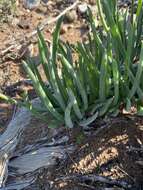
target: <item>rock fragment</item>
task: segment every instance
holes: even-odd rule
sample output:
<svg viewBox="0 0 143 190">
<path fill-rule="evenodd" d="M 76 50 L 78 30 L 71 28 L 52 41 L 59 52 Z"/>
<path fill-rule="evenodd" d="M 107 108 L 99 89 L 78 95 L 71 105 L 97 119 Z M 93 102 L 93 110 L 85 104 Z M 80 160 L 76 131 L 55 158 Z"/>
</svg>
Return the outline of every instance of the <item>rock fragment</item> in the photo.
<svg viewBox="0 0 143 190">
<path fill-rule="evenodd" d="M 43 3 L 46 4 L 48 3 L 48 0 L 42 0 Z"/>
<path fill-rule="evenodd" d="M 40 4 L 40 0 L 24 0 L 23 3 L 24 7 L 27 9 L 32 10 L 37 8 Z"/>
<path fill-rule="evenodd" d="M 83 3 L 83 4 L 78 5 L 77 9 L 79 14 L 81 15 L 85 15 L 87 13 L 88 7 L 87 3 Z"/>
<path fill-rule="evenodd" d="M 77 15 L 75 10 L 74 10 L 67 12 L 65 15 L 65 21 L 69 23 L 71 23 L 75 21 L 76 19 L 77 21 Z"/>
</svg>

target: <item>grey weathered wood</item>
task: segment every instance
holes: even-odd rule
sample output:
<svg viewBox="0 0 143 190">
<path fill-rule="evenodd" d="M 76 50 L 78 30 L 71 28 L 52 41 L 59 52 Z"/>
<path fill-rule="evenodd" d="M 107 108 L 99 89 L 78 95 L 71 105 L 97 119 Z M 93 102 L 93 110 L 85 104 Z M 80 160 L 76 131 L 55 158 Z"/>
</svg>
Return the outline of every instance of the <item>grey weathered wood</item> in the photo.
<svg viewBox="0 0 143 190">
<path fill-rule="evenodd" d="M 50 168 L 56 165 L 57 164 L 57 160 L 65 160 L 67 156 L 66 152 L 70 152 L 73 151 L 73 147 L 71 146 L 66 147 L 62 146 L 57 146 L 53 147 L 45 147 L 41 148 L 28 152 L 28 153 L 18 157 L 9 162 L 9 166 L 13 167 L 13 169 L 15 169 L 18 174 L 22 175 L 28 173 L 32 173 L 39 169 L 44 168 Z"/>
<path fill-rule="evenodd" d="M 6 130 L 0 137 L 0 187 L 2 187 L 4 185 L 8 175 L 7 173 L 8 169 L 7 170 L 8 162 L 14 151 L 19 141 L 19 139 L 23 131 L 29 124 L 31 120 L 32 114 L 25 108 L 19 108 L 15 116 L 11 121 L 8 126 Z M 38 99 L 34 99 L 32 102 L 34 105 L 39 107 L 40 105 L 41 104 L 39 99 L 37 98 Z"/>
<path fill-rule="evenodd" d="M 30 124 L 32 118 L 32 114 L 25 108 L 19 108 L 15 116 L 11 121 L 8 126 L 6 130 L 0 137 L 0 189 L 9 190 L 13 188 L 17 189 L 21 189 L 26 186 L 27 186 L 31 183 L 29 178 L 28 180 L 23 178 L 23 174 L 29 174 L 34 177 L 37 170 L 43 168 L 48 168 L 57 164 L 57 160 L 65 160 L 67 156 L 66 152 L 67 153 L 73 152 L 74 148 L 72 145 L 66 145 L 70 137 L 66 136 L 62 136 L 61 138 L 55 139 L 53 138 L 53 142 L 49 142 L 45 138 L 38 141 L 33 145 L 28 145 L 22 150 L 16 151 L 16 148 L 22 135 L 24 131 Z M 37 107 L 41 107 L 41 103 L 39 99 L 32 100 L 32 104 Z M 12 174 L 13 175 L 14 175 L 15 180 L 12 184 L 7 181 L 7 177 Z M 11 169 L 12 166 L 12 169 L 13 173 L 12 173 L 7 169 Z M 24 180 L 19 181 L 19 177 Z"/>
<path fill-rule="evenodd" d="M 35 182 L 35 178 L 33 177 L 29 177 L 28 179 L 24 179 L 13 181 L 6 186 L 6 187 L 0 189 L 3 190 L 16 190 L 14 189 L 18 190 L 22 190 L 22 189 L 27 187 L 33 183 Z"/>
<path fill-rule="evenodd" d="M 17 113 L 14 119 L 11 121 L 6 130 L 0 137 L 0 187 L 2 187 L 4 183 L 6 178 L 7 178 L 7 165 L 8 161 L 12 154 L 15 149 L 16 145 L 18 144 L 19 138 L 24 128 L 25 127 L 29 124 L 31 117 L 31 113 L 29 113 L 26 109 L 22 108 Z"/>
<path fill-rule="evenodd" d="M 66 181 L 70 180 L 74 181 L 75 179 L 75 181 L 83 183 L 87 181 L 89 182 L 90 181 L 92 183 L 98 182 L 106 184 L 109 184 L 114 186 L 114 185 L 118 187 L 122 187 L 124 189 L 129 189 L 131 188 L 131 184 L 130 186 L 127 182 L 121 180 L 111 179 L 112 178 L 97 175 L 91 174 L 86 175 L 82 174 L 76 174 L 67 176 L 65 176 L 57 178 L 56 181 L 60 181 L 61 180 Z"/>
</svg>

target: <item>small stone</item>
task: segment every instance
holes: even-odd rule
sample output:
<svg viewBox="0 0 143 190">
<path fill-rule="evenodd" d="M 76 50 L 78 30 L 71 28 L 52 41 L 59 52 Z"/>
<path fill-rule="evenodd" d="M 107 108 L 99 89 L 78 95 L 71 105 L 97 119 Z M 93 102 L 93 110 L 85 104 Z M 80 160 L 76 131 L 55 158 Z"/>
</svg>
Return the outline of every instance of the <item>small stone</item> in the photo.
<svg viewBox="0 0 143 190">
<path fill-rule="evenodd" d="M 74 22 L 77 18 L 77 15 L 75 10 L 71 11 L 70 11 L 65 14 L 65 21 L 69 23 L 70 23 Z"/>
<path fill-rule="evenodd" d="M 24 0 L 24 7 L 27 9 L 32 10 L 36 8 L 40 5 L 40 0 Z"/>
<path fill-rule="evenodd" d="M 73 29 L 75 27 L 73 26 L 75 25 L 71 24 L 67 26 L 68 31 L 69 29 Z"/>
<path fill-rule="evenodd" d="M 40 5 L 39 7 L 38 5 L 38 9 L 37 7 L 36 12 L 42 14 L 40 13 L 44 14 L 42 13 L 46 14 L 47 12 L 47 7 L 45 6 Z"/>
<path fill-rule="evenodd" d="M 136 163 L 142 167 L 143 167 L 143 161 L 136 161 Z"/>
<path fill-rule="evenodd" d="M 27 20 L 22 19 L 16 24 L 22 29 L 29 29 L 30 27 L 29 23 L 30 24 L 31 23 L 27 22 Z"/>
<path fill-rule="evenodd" d="M 77 9 L 78 9 L 78 12 L 82 15 L 86 14 L 87 10 L 88 10 L 88 6 L 87 3 L 82 3 L 84 4 L 79 5 Z"/>
<path fill-rule="evenodd" d="M 55 4 L 56 2 L 57 6 L 61 6 L 59 5 L 63 4 L 63 0 L 55 0 Z"/>
<path fill-rule="evenodd" d="M 13 18 L 12 21 L 12 25 L 16 26 L 17 25 L 19 24 L 19 19 L 17 18 Z"/>
<path fill-rule="evenodd" d="M 77 0 L 67 0 L 67 3 L 73 3 Z"/>
<path fill-rule="evenodd" d="M 94 5 L 96 4 L 96 0 L 89 0 L 89 4 Z"/>
<path fill-rule="evenodd" d="M 48 0 L 42 0 L 43 3 L 46 4 L 48 3 Z"/>
<path fill-rule="evenodd" d="M 61 35 L 67 32 L 67 27 L 64 25 L 62 25 L 60 31 L 60 33 Z"/>
</svg>

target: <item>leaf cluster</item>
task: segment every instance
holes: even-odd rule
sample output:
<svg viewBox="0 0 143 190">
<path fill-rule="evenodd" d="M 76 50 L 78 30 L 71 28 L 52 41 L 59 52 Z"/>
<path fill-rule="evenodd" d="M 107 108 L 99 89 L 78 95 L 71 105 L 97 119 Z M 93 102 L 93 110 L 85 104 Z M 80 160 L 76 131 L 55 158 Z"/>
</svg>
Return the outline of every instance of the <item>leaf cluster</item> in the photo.
<svg viewBox="0 0 143 190">
<path fill-rule="evenodd" d="M 117 1 L 97 0 L 99 15 L 102 26 L 100 30 L 98 30 L 95 24 L 93 15 L 90 9 L 88 9 L 88 20 L 91 31 L 88 35 L 88 42 L 79 42 L 73 45 L 61 41 L 59 37 L 60 31 L 60 27 L 62 23 L 62 16 L 58 21 L 54 30 L 52 44 L 48 47 L 41 32 L 38 29 L 38 38 L 39 54 L 41 62 L 48 84 L 48 85 L 44 82 L 40 73 L 35 63 L 30 60 L 24 61 L 23 64 L 25 69 L 33 83 L 33 85 L 46 110 L 55 118 L 57 122 L 64 122 L 67 127 L 71 128 L 76 124 L 82 126 L 86 126 L 93 122 L 98 117 L 105 116 L 106 114 L 115 115 L 119 113 L 121 105 L 122 106 L 129 111 L 132 106 L 136 106 L 140 114 L 142 114 L 143 93 L 143 45 L 142 41 L 143 23 L 143 11 L 142 0 L 139 0 L 136 10 L 134 10 L 134 0 L 130 10 L 118 10 Z M 76 53 L 76 59 L 74 56 Z"/>
</svg>

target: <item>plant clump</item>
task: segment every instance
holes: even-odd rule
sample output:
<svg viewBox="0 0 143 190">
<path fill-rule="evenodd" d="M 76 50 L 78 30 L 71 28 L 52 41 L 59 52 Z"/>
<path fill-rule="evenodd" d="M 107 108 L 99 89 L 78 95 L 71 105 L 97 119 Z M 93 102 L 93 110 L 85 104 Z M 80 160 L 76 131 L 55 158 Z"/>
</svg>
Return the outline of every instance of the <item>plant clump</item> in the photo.
<svg viewBox="0 0 143 190">
<path fill-rule="evenodd" d="M 53 40 L 51 45 L 47 45 L 41 32 L 38 29 L 38 42 L 40 59 L 48 82 L 48 86 L 43 80 L 37 66 L 32 60 L 27 60 L 23 62 L 24 67 L 30 78 L 37 93 L 43 104 L 44 110 L 51 114 L 57 122 L 63 122 L 67 127 L 71 128 L 76 124 L 82 126 L 87 126 L 98 118 L 107 115 L 115 116 L 120 112 L 122 107 L 128 111 L 130 111 L 133 105 L 137 108 L 137 113 L 141 115 L 143 114 L 143 48 L 142 37 L 143 11 L 142 0 L 139 0 L 136 10 L 134 10 L 134 1 L 132 1 L 131 9 L 126 11 L 118 9 L 117 1 L 97 0 L 98 10 L 101 24 L 102 24 L 100 31 L 98 29 L 95 24 L 93 15 L 90 9 L 88 9 L 88 20 L 91 31 L 88 35 L 88 41 L 79 43 L 73 45 L 61 41 L 59 37 L 60 32 L 60 28 L 62 21 L 62 16 L 58 21 L 53 34 Z M 29 108 L 34 113 L 38 114 L 42 110 L 38 110 L 31 105 L 27 97 L 26 97 L 24 102 L 21 104 Z M 1 95 L 2 98 L 13 103 L 18 103 L 14 100 Z M 77 58 L 74 60 L 73 56 L 76 52 Z"/>
</svg>

